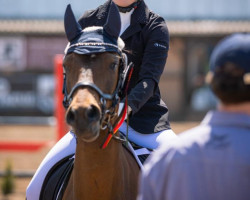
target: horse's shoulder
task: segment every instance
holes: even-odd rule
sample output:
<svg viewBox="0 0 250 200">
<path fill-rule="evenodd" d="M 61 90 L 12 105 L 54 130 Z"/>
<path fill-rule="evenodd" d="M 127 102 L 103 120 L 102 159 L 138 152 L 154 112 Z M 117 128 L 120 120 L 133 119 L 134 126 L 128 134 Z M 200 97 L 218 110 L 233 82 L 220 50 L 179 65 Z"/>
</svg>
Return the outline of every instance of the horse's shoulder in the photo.
<svg viewBox="0 0 250 200">
<path fill-rule="evenodd" d="M 61 160 L 54 165 L 50 170 L 47 175 L 43 184 L 41 192 L 40 197 L 41 200 L 46 199 L 51 199 L 53 200 L 58 198 L 58 195 L 62 197 L 64 191 L 66 187 L 72 171 L 74 163 L 74 159 L 73 155 L 70 155 Z"/>
</svg>

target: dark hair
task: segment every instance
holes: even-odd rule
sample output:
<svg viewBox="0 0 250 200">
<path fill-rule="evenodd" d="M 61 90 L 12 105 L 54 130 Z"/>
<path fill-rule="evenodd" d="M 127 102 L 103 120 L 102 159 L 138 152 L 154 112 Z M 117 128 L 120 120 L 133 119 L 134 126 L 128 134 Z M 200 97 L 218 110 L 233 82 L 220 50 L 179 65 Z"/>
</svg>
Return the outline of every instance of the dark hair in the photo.
<svg viewBox="0 0 250 200">
<path fill-rule="evenodd" d="M 245 84 L 243 78 L 245 71 L 241 68 L 235 64 L 230 62 L 226 62 L 223 66 L 217 67 L 213 75 L 212 79 L 210 83 L 210 86 L 212 90 L 219 99 L 225 104 L 235 104 L 250 101 L 250 85 Z"/>
</svg>

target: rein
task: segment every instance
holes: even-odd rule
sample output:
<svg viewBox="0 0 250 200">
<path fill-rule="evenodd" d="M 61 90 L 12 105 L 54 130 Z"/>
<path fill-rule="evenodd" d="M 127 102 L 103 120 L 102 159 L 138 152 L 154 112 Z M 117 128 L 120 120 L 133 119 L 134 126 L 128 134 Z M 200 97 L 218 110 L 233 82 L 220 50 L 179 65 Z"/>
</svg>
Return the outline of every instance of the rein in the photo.
<svg viewBox="0 0 250 200">
<path fill-rule="evenodd" d="M 121 113 L 122 116 L 120 122 L 119 120 L 117 124 L 116 122 L 116 125 L 114 129 L 114 131 L 109 132 L 109 133 L 106 140 L 105 141 L 101 148 L 103 149 L 106 148 L 112 137 L 116 138 L 117 139 L 115 136 L 114 136 L 121 126 L 124 121 L 126 117 L 126 114 L 128 118 L 128 111 L 127 113 L 128 104 L 127 95 L 129 83 L 133 72 L 133 67 L 132 65 L 130 69 L 130 66 L 128 69 L 129 73 L 125 89 L 125 94 L 126 98 L 125 99 L 125 103 Z M 122 140 L 123 143 L 124 141 L 124 140 L 120 138 L 117 140 Z M 128 124 L 127 125 L 128 127 Z"/>
</svg>

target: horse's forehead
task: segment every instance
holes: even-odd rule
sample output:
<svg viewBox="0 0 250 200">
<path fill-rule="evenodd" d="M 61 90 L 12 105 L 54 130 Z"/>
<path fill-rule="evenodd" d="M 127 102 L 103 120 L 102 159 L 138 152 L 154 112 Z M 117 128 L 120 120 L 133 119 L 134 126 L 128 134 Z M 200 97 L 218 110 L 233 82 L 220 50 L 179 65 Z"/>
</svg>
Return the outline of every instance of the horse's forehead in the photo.
<svg viewBox="0 0 250 200">
<path fill-rule="evenodd" d="M 83 67 L 94 68 L 92 67 L 97 68 L 100 70 L 106 68 L 104 67 L 105 63 L 108 65 L 113 62 L 119 62 L 119 60 L 120 56 L 117 54 L 116 53 L 104 52 L 105 53 L 101 53 L 85 54 L 84 55 L 80 54 L 72 53 L 65 56 L 64 61 L 64 66 L 66 67 L 75 68 L 75 69 L 80 67 L 81 68 Z M 97 63 L 99 67 L 96 67 Z M 101 66 L 99 66 L 100 64 L 101 62 Z"/>
</svg>

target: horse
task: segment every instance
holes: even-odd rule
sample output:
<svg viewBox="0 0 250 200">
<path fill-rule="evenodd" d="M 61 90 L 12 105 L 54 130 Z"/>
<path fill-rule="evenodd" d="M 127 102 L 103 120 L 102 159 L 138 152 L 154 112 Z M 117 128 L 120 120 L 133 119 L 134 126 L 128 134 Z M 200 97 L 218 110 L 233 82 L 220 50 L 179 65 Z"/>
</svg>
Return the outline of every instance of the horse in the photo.
<svg viewBox="0 0 250 200">
<path fill-rule="evenodd" d="M 118 114 L 119 101 L 124 94 L 124 88 L 126 65 L 125 55 L 122 51 L 124 44 L 119 35 L 121 25 L 119 12 L 115 4 L 111 1 L 107 22 L 103 27 L 86 27 L 82 29 L 76 20 L 70 5 L 68 5 L 65 12 L 64 21 L 65 30 L 69 45 L 63 61 L 63 65 L 65 73 L 64 78 L 64 105 L 66 108 L 66 121 L 71 126 L 77 142 L 74 158 L 68 160 L 73 160 L 68 166 L 64 168 L 64 181 L 60 186 L 56 186 L 59 192 L 55 195 L 54 199 L 101 200 L 131 200 L 136 199 L 137 192 L 138 176 L 140 169 L 139 165 L 134 157 L 124 144 L 124 138 L 115 135 L 114 127 L 125 117 Z M 42 187 L 53 188 L 49 186 L 56 181 L 47 181 L 47 185 Z M 107 143 L 108 136 L 113 136 L 109 143 Z M 102 145 L 106 142 L 106 148 Z M 126 108 L 122 110 L 125 112 Z"/>
</svg>

